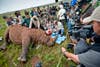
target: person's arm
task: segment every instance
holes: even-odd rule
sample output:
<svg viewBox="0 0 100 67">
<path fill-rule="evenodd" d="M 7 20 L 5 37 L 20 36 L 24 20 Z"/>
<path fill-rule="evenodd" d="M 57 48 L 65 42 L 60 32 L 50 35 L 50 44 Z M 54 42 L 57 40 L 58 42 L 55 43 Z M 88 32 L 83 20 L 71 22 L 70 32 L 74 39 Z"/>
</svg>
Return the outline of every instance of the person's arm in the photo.
<svg viewBox="0 0 100 67">
<path fill-rule="evenodd" d="M 19 23 L 17 24 L 22 24 L 22 17 L 20 16 L 18 17 Z"/>
<path fill-rule="evenodd" d="M 58 19 L 60 16 L 60 11 L 58 11 L 57 16 Z"/>
<path fill-rule="evenodd" d="M 74 61 L 75 63 L 79 64 L 79 60 L 78 55 L 76 55 L 66 51 L 64 47 L 62 47 L 62 53 L 67 57 Z"/>
<path fill-rule="evenodd" d="M 12 21 L 12 25 L 15 25 L 15 23 L 16 22 Z"/>
<path fill-rule="evenodd" d="M 29 26 L 29 28 L 32 28 L 32 21 L 31 19 Z"/>
<path fill-rule="evenodd" d="M 38 25 L 38 30 L 40 28 L 40 24 L 39 20 L 37 21 Z"/>
<path fill-rule="evenodd" d="M 40 23 L 38 21 L 38 30 L 40 27 Z"/>
</svg>

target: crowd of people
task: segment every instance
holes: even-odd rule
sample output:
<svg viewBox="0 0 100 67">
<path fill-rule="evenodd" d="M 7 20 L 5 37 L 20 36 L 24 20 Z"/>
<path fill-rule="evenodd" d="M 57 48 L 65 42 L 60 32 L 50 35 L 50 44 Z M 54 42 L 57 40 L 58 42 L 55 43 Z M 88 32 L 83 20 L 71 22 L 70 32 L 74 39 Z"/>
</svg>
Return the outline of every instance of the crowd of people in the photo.
<svg viewBox="0 0 100 67">
<path fill-rule="evenodd" d="M 70 49 L 68 48 L 73 49 L 74 49 L 74 53 L 72 53 L 66 50 L 66 48 L 62 47 L 61 49 L 63 54 L 64 54 L 64 56 L 78 64 L 77 67 L 99 67 L 100 65 L 99 59 L 100 53 L 100 15 L 99 10 L 100 12 L 100 6 L 99 6 L 95 8 L 95 7 L 97 0 L 92 0 L 92 4 L 91 4 L 89 8 L 89 6 L 87 7 L 88 9 L 82 13 L 81 14 L 79 17 L 80 17 L 79 20 L 78 19 L 77 17 L 77 19 L 78 21 L 77 21 L 73 19 L 72 18 L 70 19 L 75 21 L 74 22 L 75 24 L 66 24 L 69 25 L 68 28 L 68 29 L 70 36 L 72 42 L 69 45 L 68 43 L 67 49 Z M 87 5 L 87 1 L 86 3 L 82 2 L 85 3 L 82 6 L 83 9 L 85 9 Z M 75 12 L 78 13 L 75 11 L 74 13 L 74 11 L 71 13 L 75 14 Z M 74 16 L 73 14 L 72 16 L 74 17 Z M 70 21 L 71 22 L 73 22 L 74 21 Z M 75 17 L 76 16 L 78 15 L 75 15 Z"/>
<path fill-rule="evenodd" d="M 53 32 L 58 32 L 63 29 L 64 29 L 62 23 L 58 20 L 56 18 L 57 13 L 58 9 L 57 10 L 56 6 L 48 7 L 49 6 L 46 7 L 42 9 L 41 10 L 38 6 L 38 8 L 34 8 L 30 11 L 25 10 L 24 12 L 24 16 L 22 15 L 21 15 L 20 11 L 16 11 L 15 13 L 15 17 L 11 17 L 3 16 L 3 18 L 6 22 L 7 27 L 8 26 L 12 25 L 19 24 L 23 26 L 25 26 L 29 28 L 35 28 L 39 29 L 40 28 L 47 32 L 48 36 L 49 35 Z"/>
<path fill-rule="evenodd" d="M 15 17 L 11 17 L 3 16 L 4 20 L 5 19 L 7 27 L 8 26 L 18 24 L 19 24 L 26 27 L 31 28 L 41 29 L 45 31 L 47 35 L 51 35 L 53 33 L 57 33 L 61 35 L 64 35 L 64 33 L 66 34 L 68 32 L 69 35 L 71 40 L 71 44 L 66 46 L 73 48 L 74 48 L 74 54 L 67 51 L 66 52 L 66 48 L 62 47 L 61 49 L 63 54 L 67 57 L 74 61 L 74 62 L 78 64 L 79 67 L 99 67 L 100 65 L 99 61 L 100 51 L 100 33 L 100 15 L 99 10 L 100 12 L 100 6 L 96 8 L 95 9 L 96 3 L 99 1 L 95 0 L 77 0 L 73 3 L 74 0 L 72 0 L 71 4 L 67 2 L 62 2 L 58 5 L 50 7 L 48 6 L 42 9 L 38 7 L 36 8 L 34 8 L 30 11 L 25 10 L 24 12 L 24 16 L 22 15 L 21 15 L 20 11 L 16 11 L 15 13 Z M 90 39 L 89 43 L 87 43 L 87 39 Z M 92 22 L 92 24 L 90 23 L 87 22 Z M 91 45 L 87 45 L 87 44 L 91 44 Z M 89 16 L 91 17 L 88 17 Z M 89 18 L 86 18 L 87 17 Z M 67 31 L 66 30 L 67 28 Z M 91 43 L 90 42 L 91 40 Z"/>
</svg>

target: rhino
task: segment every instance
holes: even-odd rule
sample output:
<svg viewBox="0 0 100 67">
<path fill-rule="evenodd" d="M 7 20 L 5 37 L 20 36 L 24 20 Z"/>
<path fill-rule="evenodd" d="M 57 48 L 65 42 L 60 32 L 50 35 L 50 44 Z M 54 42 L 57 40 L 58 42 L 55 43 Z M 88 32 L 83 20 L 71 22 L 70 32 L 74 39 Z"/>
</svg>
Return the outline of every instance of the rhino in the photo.
<svg viewBox="0 0 100 67">
<path fill-rule="evenodd" d="M 5 50 L 7 45 L 11 42 L 15 44 L 18 44 L 22 46 L 22 50 L 21 54 L 18 58 L 19 61 L 26 62 L 26 56 L 28 52 L 28 49 L 29 45 L 33 43 L 33 45 L 36 45 L 38 43 L 44 44 L 49 46 L 53 46 L 55 42 L 56 38 L 51 38 L 51 36 L 46 35 L 45 31 L 41 29 L 29 28 L 27 28 L 27 27 L 16 24 L 17 25 L 13 25 L 9 26 L 5 32 L 4 39 L 4 41 L 3 45 L 0 46 L 0 50 Z"/>
</svg>

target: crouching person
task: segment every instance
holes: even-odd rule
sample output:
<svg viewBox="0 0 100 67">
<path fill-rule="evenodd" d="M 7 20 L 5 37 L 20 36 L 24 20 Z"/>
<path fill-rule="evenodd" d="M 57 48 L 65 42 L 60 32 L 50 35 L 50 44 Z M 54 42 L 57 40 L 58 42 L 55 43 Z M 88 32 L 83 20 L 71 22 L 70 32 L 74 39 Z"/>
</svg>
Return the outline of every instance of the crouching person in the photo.
<svg viewBox="0 0 100 67">
<path fill-rule="evenodd" d="M 63 35 L 64 33 L 64 28 L 61 22 L 56 20 L 54 22 L 54 29 L 58 34 Z"/>
<path fill-rule="evenodd" d="M 74 54 L 67 51 L 66 50 L 63 46 L 62 49 L 62 53 L 67 57 L 74 61 L 75 63 L 79 64 L 78 67 L 100 67 L 100 61 L 99 63 L 100 57 L 99 59 L 100 55 L 100 15 L 99 10 L 100 12 L 100 6 L 96 8 L 93 12 L 90 17 L 85 18 L 83 21 L 83 23 L 86 22 L 84 23 L 91 22 L 93 23 L 93 29 L 96 34 L 94 38 L 93 39 L 95 43 L 92 45 L 88 46 L 87 51 L 85 48 L 86 51 L 80 53 Z M 78 48 L 75 50 L 80 49 L 84 47 L 78 47 L 78 45 L 75 46 L 73 46 Z M 85 43 L 82 45 L 87 45 Z M 82 41 L 84 42 L 83 39 Z M 80 45 L 82 44 L 81 42 Z"/>
<path fill-rule="evenodd" d="M 40 29 L 40 24 L 39 20 L 37 16 L 33 16 L 30 21 L 29 28 L 33 28 Z"/>
</svg>

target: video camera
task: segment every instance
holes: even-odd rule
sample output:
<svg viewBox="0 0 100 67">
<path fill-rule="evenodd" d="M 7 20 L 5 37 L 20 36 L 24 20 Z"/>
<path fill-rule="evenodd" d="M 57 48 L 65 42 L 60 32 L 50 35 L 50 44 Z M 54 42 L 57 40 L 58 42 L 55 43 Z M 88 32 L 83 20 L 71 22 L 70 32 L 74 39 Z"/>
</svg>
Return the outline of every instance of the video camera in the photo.
<svg viewBox="0 0 100 67">
<path fill-rule="evenodd" d="M 93 32 L 93 30 L 92 25 L 84 25 L 86 26 L 82 25 L 80 26 L 74 26 L 73 30 L 70 32 L 71 36 L 78 40 L 80 40 L 80 38 L 81 38 L 85 39 L 91 37 Z"/>
</svg>

